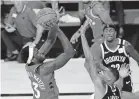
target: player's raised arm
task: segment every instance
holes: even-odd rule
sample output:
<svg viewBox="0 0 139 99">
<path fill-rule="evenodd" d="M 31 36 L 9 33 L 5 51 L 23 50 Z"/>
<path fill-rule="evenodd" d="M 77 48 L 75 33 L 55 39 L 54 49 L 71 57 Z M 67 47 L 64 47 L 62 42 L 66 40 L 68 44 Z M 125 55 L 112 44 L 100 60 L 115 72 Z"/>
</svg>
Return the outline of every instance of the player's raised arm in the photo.
<svg viewBox="0 0 139 99">
<path fill-rule="evenodd" d="M 85 64 L 87 71 L 88 71 L 90 75 L 92 80 L 93 80 L 94 82 L 97 77 L 97 67 L 96 66 L 97 62 L 95 58 L 93 57 L 90 49 L 87 41 L 84 33 L 86 31 L 82 30 L 81 36 L 81 40 L 84 53 L 86 60 L 86 66 Z M 84 28 L 84 25 L 83 26 Z"/>
<path fill-rule="evenodd" d="M 62 67 L 74 56 L 75 52 L 71 44 L 68 39 L 63 32 L 59 29 L 57 35 L 58 33 L 58 38 L 59 38 L 62 44 L 64 51 L 64 52 L 57 57 L 54 61 L 44 63 L 41 67 L 40 65 L 40 75 L 43 75 L 51 73 L 58 69 Z"/>
<path fill-rule="evenodd" d="M 58 30 L 58 26 L 56 26 L 58 25 L 54 26 L 54 28 L 48 32 L 47 40 L 45 42 L 39 50 L 39 53 L 45 55 L 47 54 L 52 47 L 55 42 L 57 35 Z"/>
<path fill-rule="evenodd" d="M 78 38 L 80 37 L 82 31 L 82 27 L 80 27 L 76 32 L 76 34 L 75 32 L 71 38 L 70 42 L 73 44 L 76 44 L 74 43 L 78 42 Z M 87 20 L 83 23 L 87 25 L 84 27 L 84 31 L 88 30 L 86 29 L 90 27 L 89 26 L 88 19 L 85 19 Z"/>
</svg>

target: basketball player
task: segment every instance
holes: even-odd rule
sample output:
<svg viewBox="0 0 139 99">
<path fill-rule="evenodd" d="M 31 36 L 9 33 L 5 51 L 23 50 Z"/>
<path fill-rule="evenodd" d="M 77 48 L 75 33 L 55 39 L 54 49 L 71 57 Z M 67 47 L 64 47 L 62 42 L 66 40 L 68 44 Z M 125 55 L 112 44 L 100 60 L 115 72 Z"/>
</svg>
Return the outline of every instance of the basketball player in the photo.
<svg viewBox="0 0 139 99">
<path fill-rule="evenodd" d="M 104 66 L 109 67 L 116 68 L 114 69 L 120 70 L 121 66 L 125 65 L 129 66 L 130 65 L 129 62 L 129 56 L 130 56 L 134 59 L 139 63 L 139 55 L 138 53 L 128 41 L 122 39 L 116 38 L 116 28 L 113 26 L 108 26 L 110 27 L 105 26 L 104 29 L 104 35 L 105 41 L 101 44 L 96 44 L 95 46 L 91 47 L 91 52 L 95 58 L 101 62 Z M 122 91 L 131 92 L 132 92 L 132 83 L 130 75 L 125 78 L 124 78 Z"/>
<path fill-rule="evenodd" d="M 51 61 L 45 62 L 44 63 L 37 60 L 35 56 L 36 50 L 34 49 L 34 53 L 33 57 L 31 54 L 33 54 L 31 51 L 32 48 L 28 46 L 27 46 L 23 49 L 22 58 L 23 58 L 26 63 L 27 61 L 26 67 L 25 65 L 30 81 L 31 81 L 31 85 L 34 93 L 33 98 L 34 99 L 58 99 L 58 97 L 59 93 L 58 88 L 55 81 L 54 75 L 54 71 L 61 68 L 62 67 L 74 56 L 74 50 L 71 44 L 68 39 L 63 32 L 59 29 L 57 33 L 58 37 L 60 40 L 64 49 L 64 52 L 57 57 L 56 59 Z M 25 56 L 25 54 L 29 55 L 30 56 Z M 32 57 L 34 58 L 31 58 Z"/>
<path fill-rule="evenodd" d="M 86 21 L 88 20 L 90 21 L 86 27 L 87 28 L 91 27 L 92 31 L 93 31 L 93 35 L 94 39 L 93 42 L 94 42 L 100 39 L 101 40 L 103 33 L 103 23 L 108 24 L 113 24 L 113 23 L 110 17 L 108 7 L 106 10 L 104 7 L 101 2 L 97 1 L 87 1 L 83 3 L 87 5 L 84 10 L 83 12 L 82 10 L 82 16 L 85 16 L 86 17 Z M 78 42 L 78 38 L 80 37 L 81 27 L 71 38 L 70 42 L 73 44 L 76 44 L 74 43 Z"/>
<path fill-rule="evenodd" d="M 85 37 L 84 30 L 82 30 L 81 37 L 81 38 L 83 49 L 85 56 L 86 59 L 85 66 L 94 84 L 95 88 L 95 93 L 93 98 L 91 99 L 137 99 L 139 98 L 136 94 L 128 93 L 124 93 L 120 90 L 122 90 L 121 88 L 123 87 L 118 87 L 121 86 L 123 85 L 121 84 L 123 83 L 119 83 L 119 85 L 119 86 L 114 84 L 118 79 L 122 82 L 123 79 L 121 77 L 126 77 L 128 75 L 129 71 L 129 67 L 127 65 L 123 65 L 120 70 L 122 71 L 118 72 L 118 70 L 113 68 L 109 66 L 108 68 L 103 69 L 99 68 L 98 64 L 99 65 L 104 66 L 102 65 L 101 65 L 99 61 L 93 56 L 92 55 L 91 51 L 88 45 L 87 41 Z M 122 73 L 121 76 L 118 74 L 121 73 Z M 130 98 L 126 97 L 129 96 L 130 96 Z M 122 98 L 125 97 L 127 98 Z"/>
</svg>

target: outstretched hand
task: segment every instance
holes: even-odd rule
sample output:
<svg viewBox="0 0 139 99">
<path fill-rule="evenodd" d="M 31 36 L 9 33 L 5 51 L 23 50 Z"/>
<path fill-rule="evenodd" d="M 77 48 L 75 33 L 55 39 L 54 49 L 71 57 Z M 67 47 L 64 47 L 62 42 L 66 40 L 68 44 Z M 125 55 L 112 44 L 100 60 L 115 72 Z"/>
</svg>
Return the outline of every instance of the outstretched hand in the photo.
<svg viewBox="0 0 139 99">
<path fill-rule="evenodd" d="M 119 71 L 120 76 L 123 78 L 127 77 L 131 72 L 130 69 L 129 64 L 124 64 L 126 63 L 122 64 L 122 65 Z"/>
<path fill-rule="evenodd" d="M 70 40 L 71 43 L 74 44 L 77 42 L 78 42 L 78 38 L 80 37 L 80 31 L 79 30 L 74 34 L 73 35 Z"/>
</svg>

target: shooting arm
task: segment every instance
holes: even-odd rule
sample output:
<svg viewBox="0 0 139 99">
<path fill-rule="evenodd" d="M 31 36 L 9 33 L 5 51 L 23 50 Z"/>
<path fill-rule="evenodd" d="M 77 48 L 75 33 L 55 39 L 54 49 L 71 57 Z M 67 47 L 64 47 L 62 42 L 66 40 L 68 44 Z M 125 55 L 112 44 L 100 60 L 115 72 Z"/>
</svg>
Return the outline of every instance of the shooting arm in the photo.
<svg viewBox="0 0 139 99">
<path fill-rule="evenodd" d="M 31 11 L 28 11 L 28 17 L 30 21 L 36 28 L 36 36 L 34 41 L 33 42 L 35 45 L 38 44 L 42 36 L 42 34 L 44 30 L 44 29 L 41 25 L 36 23 L 36 16 L 35 12 L 31 9 L 28 9 Z"/>
<path fill-rule="evenodd" d="M 44 29 L 41 25 L 37 24 L 36 27 L 37 28 L 36 32 L 36 36 L 34 41 L 33 42 L 34 44 L 38 44 L 42 36 L 42 34 L 44 30 Z"/>
<path fill-rule="evenodd" d="M 75 53 L 73 48 L 71 44 L 68 39 L 63 32 L 59 29 L 58 32 L 58 37 L 60 40 L 64 49 L 64 52 L 61 54 L 53 61 L 45 63 L 41 66 L 40 67 L 40 74 L 43 75 L 51 73 L 58 69 L 62 67 L 73 57 Z"/>
<path fill-rule="evenodd" d="M 39 51 L 40 53 L 46 55 L 52 47 L 55 42 L 57 35 L 58 30 L 58 26 L 57 25 L 50 31 L 49 32 L 47 38 L 47 39 L 44 43 L 40 50 Z"/>
</svg>

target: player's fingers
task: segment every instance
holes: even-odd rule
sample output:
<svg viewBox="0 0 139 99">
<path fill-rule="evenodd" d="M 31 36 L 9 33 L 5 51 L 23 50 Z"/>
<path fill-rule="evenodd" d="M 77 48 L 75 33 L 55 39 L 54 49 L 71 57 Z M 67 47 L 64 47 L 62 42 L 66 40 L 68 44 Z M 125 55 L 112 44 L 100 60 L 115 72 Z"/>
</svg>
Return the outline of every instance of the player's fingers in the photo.
<svg viewBox="0 0 139 99">
<path fill-rule="evenodd" d="M 78 38 L 76 38 L 75 41 L 78 42 Z"/>
<path fill-rule="evenodd" d="M 124 67 L 128 70 L 130 70 L 130 68 L 128 64 Z"/>
<path fill-rule="evenodd" d="M 72 39 L 70 42 L 73 44 L 73 43 Z"/>
<path fill-rule="evenodd" d="M 75 39 L 72 39 L 72 44 L 75 44 L 76 40 L 75 42 Z"/>
<path fill-rule="evenodd" d="M 74 39 L 74 36 L 72 36 L 70 40 L 71 41 L 75 40 Z"/>
<path fill-rule="evenodd" d="M 74 44 L 75 42 L 74 38 L 73 40 L 72 38 L 71 43 Z"/>
<path fill-rule="evenodd" d="M 72 42 L 72 38 L 71 37 L 70 42 Z"/>
</svg>

